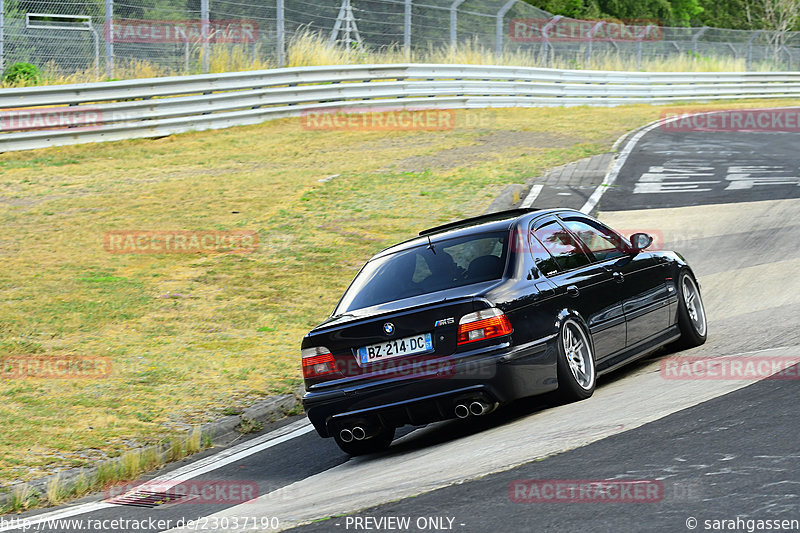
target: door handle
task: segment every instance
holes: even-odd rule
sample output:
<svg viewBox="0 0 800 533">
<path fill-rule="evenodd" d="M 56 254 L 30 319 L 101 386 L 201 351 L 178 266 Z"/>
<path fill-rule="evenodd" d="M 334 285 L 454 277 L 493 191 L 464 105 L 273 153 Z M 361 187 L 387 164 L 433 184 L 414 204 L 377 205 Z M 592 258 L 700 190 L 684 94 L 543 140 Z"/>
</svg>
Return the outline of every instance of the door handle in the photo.
<svg viewBox="0 0 800 533">
<path fill-rule="evenodd" d="M 624 282 L 624 275 L 620 272 L 614 271 L 616 272 L 613 272 L 612 276 L 614 280 L 620 283 Z"/>
<path fill-rule="evenodd" d="M 569 285 L 566 290 L 568 295 L 572 297 L 578 297 L 580 293 L 578 287 L 574 285 Z"/>
</svg>

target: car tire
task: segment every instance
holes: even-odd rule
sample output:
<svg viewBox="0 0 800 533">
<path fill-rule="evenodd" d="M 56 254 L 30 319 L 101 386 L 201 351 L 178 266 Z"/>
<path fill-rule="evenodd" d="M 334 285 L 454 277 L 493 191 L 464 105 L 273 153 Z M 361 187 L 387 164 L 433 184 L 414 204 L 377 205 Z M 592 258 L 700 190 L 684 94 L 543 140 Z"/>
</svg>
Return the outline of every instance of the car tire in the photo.
<svg viewBox="0 0 800 533">
<path fill-rule="evenodd" d="M 388 448 L 393 440 L 395 435 L 395 428 L 386 428 L 382 427 L 376 435 L 370 438 L 359 441 L 354 440 L 347 442 L 342 441 L 338 434 L 333 436 L 335 441 L 342 451 L 352 456 L 358 456 L 382 451 Z"/>
<path fill-rule="evenodd" d="M 677 349 L 685 349 L 702 345 L 707 339 L 707 320 L 698 285 L 693 276 L 684 269 L 678 277 L 678 324 L 681 336 L 678 340 L 673 343 L 673 347 Z"/>
<path fill-rule="evenodd" d="M 595 361 L 591 339 L 585 328 L 576 319 L 568 318 L 561 326 L 558 338 L 557 372 L 558 384 L 557 394 L 564 401 L 577 401 L 589 398 L 593 394 L 596 383 L 596 374 Z"/>
</svg>

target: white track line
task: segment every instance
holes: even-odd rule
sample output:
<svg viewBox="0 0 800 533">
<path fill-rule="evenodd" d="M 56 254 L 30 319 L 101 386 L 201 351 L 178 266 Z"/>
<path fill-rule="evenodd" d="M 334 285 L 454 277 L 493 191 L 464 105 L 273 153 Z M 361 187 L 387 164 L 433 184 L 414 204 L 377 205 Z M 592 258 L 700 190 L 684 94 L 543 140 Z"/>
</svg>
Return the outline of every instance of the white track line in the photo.
<svg viewBox="0 0 800 533">
<path fill-rule="evenodd" d="M 531 207 L 535 200 L 543 189 L 543 184 L 537 184 L 532 186 L 528 194 L 520 206 L 522 208 L 527 208 Z"/>
<path fill-rule="evenodd" d="M 285 530 L 323 518 L 348 514 L 388 502 L 401 500 L 510 469 L 628 431 L 752 384 L 756 380 L 703 380 L 699 379 L 667 380 L 660 369 L 663 360 L 657 360 L 621 379 L 597 388 L 591 401 L 567 404 L 532 413 L 518 419 L 451 440 L 424 447 L 414 447 L 399 454 L 380 454 L 364 459 L 354 459 L 242 504 L 208 515 L 210 519 L 204 524 L 196 523 L 171 529 L 168 533 L 250 533 L 271 531 L 257 520 L 243 527 L 219 527 L 219 523 L 234 525 L 234 517 L 277 517 L 281 521 L 277 530 Z M 799 345 L 761 351 L 771 357 L 787 357 L 790 362 L 797 361 Z M 613 419 L 603 423 L 603 416 L 615 412 Z M 744 353 L 734 352 L 728 355 L 748 358 Z M 432 427 L 419 431 L 436 432 L 441 428 Z M 329 531 L 335 531 L 334 523 L 329 522 Z"/>
<path fill-rule="evenodd" d="M 188 480 L 209 472 L 310 432 L 314 429 L 306 417 L 269 433 L 242 443 L 148 481 L 148 484 L 157 484 L 169 481 L 175 482 Z M 49 521 L 67 518 L 116 506 L 104 501 L 83 504 L 60 510 L 33 516 L 27 519 L 26 524 L 28 528 Z M 20 529 L 20 525 L 9 524 L 0 527 L 0 532 L 11 530 Z"/>
<path fill-rule="evenodd" d="M 312 431 L 313 427 L 306 417 L 274 431 L 225 450 L 199 461 L 195 462 L 153 479 L 149 483 L 156 484 L 160 482 L 174 480 L 188 480 L 249 456 Z"/>
<path fill-rule="evenodd" d="M 634 135 L 631 138 L 625 145 L 622 151 L 615 157 L 614 163 L 601 184 L 595 190 L 580 210 L 582 213 L 589 214 L 597 204 L 604 193 L 616 180 L 619 172 L 637 143 L 645 134 L 662 125 L 678 119 L 678 117 L 667 120 L 661 119 L 644 127 Z M 630 134 L 627 132 L 622 138 Z"/>
<path fill-rule="evenodd" d="M 635 133 L 626 144 L 624 149 L 619 154 L 616 158 L 612 167 L 601 185 L 599 185 L 584 205 L 580 210 L 582 213 L 589 214 L 599 201 L 604 192 L 614 183 L 617 178 L 619 172 L 638 141 L 647 133 L 659 126 L 673 122 L 682 119 L 685 115 L 678 115 L 668 119 L 660 119 L 652 123 L 646 125 L 634 131 Z M 698 113 L 693 113 L 690 115 L 705 115 L 725 113 L 731 110 L 714 110 Z M 619 138 L 611 148 L 614 152 L 624 139 L 632 133 L 628 132 Z M 789 106 L 774 109 L 794 109 L 799 108 L 796 106 Z"/>
</svg>

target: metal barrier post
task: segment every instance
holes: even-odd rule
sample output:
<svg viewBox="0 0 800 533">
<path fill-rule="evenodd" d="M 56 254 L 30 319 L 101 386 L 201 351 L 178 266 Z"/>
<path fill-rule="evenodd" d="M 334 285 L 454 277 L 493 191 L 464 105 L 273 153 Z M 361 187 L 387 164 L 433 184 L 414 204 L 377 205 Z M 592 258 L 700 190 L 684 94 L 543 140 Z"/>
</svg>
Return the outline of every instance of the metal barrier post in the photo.
<svg viewBox="0 0 800 533">
<path fill-rule="evenodd" d="M 453 50 L 454 50 L 457 44 L 457 10 L 460 5 L 467 0 L 454 0 L 450 7 L 450 43 Z"/>
<path fill-rule="evenodd" d="M 550 44 L 548 38 L 548 33 L 551 27 L 556 23 L 563 17 L 559 15 L 555 15 L 544 27 L 541 31 L 542 37 L 542 45 L 540 51 L 541 60 L 542 66 L 547 66 L 549 62 L 548 60 L 547 51 Z"/>
<path fill-rule="evenodd" d="M 105 26 L 104 31 L 106 59 L 105 58 L 106 73 L 106 77 L 113 80 L 114 74 L 114 52 L 113 41 L 114 37 L 113 30 L 113 0 L 105 0 Z"/>
<path fill-rule="evenodd" d="M 404 15 L 404 36 L 403 47 L 405 56 L 408 61 L 410 56 L 411 36 L 411 16 L 412 0 L 405 0 Z"/>
<path fill-rule="evenodd" d="M 747 45 L 746 68 L 747 72 L 751 70 L 752 58 L 752 43 L 755 38 L 763 32 L 763 30 L 756 30 L 751 36 L 748 40 Z"/>
<path fill-rule="evenodd" d="M 278 67 L 281 68 L 285 66 L 285 17 L 284 0 L 277 0 L 276 13 L 277 22 L 276 20 L 277 60 Z"/>
<path fill-rule="evenodd" d="M 697 33 L 693 35 L 692 40 L 692 49 L 693 55 L 696 59 L 697 52 L 697 48 L 698 40 L 709 28 L 708 26 L 703 26 Z"/>
<path fill-rule="evenodd" d="M 649 32 L 652 25 L 647 25 L 643 31 L 637 36 L 636 61 L 636 69 L 641 71 L 642 42 L 642 41 Z"/>
<path fill-rule="evenodd" d="M 91 22 L 88 23 L 88 28 L 93 37 L 94 44 L 95 60 L 95 74 L 96 78 L 100 78 L 99 50 L 99 37 L 96 31 Z"/>
<path fill-rule="evenodd" d="M 518 0 L 510 0 L 497 12 L 496 29 L 496 57 L 499 61 L 502 55 L 503 45 L 503 27 L 504 29 L 503 20 L 505 15 L 513 6 Z"/>
<path fill-rule="evenodd" d="M 587 35 L 587 45 L 585 49 L 585 61 L 587 67 L 591 59 L 593 38 L 596 33 L 607 21 L 601 21 L 596 23 Z"/>
<path fill-rule="evenodd" d="M 202 68 L 204 73 L 208 73 L 209 69 L 209 0 L 201 0 L 201 24 L 202 46 Z"/>
<path fill-rule="evenodd" d="M 0 73 L 4 70 L 4 15 L 4 0 L 0 0 Z"/>
</svg>

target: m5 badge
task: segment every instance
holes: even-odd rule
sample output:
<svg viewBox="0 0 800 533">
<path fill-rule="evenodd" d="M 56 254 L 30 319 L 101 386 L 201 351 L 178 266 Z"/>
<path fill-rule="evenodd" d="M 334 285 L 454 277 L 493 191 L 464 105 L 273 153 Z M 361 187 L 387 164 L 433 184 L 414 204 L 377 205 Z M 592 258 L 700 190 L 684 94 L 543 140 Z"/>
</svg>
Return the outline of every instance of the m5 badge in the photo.
<svg viewBox="0 0 800 533">
<path fill-rule="evenodd" d="M 454 323 L 454 317 L 451 317 L 439 320 L 435 321 L 434 327 L 437 327 L 452 324 Z"/>
</svg>

